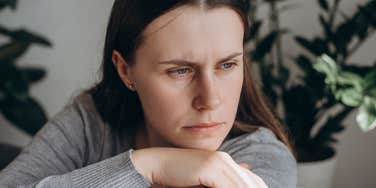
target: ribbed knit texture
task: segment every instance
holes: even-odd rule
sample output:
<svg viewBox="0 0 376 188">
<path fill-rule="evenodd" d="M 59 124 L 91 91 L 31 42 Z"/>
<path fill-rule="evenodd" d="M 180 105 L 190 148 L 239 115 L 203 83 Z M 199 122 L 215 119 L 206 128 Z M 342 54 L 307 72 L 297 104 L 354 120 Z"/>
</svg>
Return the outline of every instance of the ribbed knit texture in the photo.
<svg viewBox="0 0 376 188">
<path fill-rule="evenodd" d="M 133 150 L 124 140 L 120 140 L 107 124 L 103 122 L 97 112 L 90 95 L 84 94 L 77 97 L 47 123 L 37 134 L 29 145 L 25 147 L 21 153 L 13 162 L 0 172 L 0 187 L 77 187 L 81 188 L 90 187 L 107 187 L 140 188 L 150 187 L 150 183 L 136 170 L 132 162 L 131 157 Z M 294 158 L 285 145 L 276 138 L 271 130 L 264 128 L 259 128 L 259 130 L 230 139 L 224 141 L 218 150 L 224 151 L 230 154 L 235 161 L 250 164 L 252 172 L 261 177 L 270 188 L 295 188 L 297 181 L 297 165 Z"/>
</svg>

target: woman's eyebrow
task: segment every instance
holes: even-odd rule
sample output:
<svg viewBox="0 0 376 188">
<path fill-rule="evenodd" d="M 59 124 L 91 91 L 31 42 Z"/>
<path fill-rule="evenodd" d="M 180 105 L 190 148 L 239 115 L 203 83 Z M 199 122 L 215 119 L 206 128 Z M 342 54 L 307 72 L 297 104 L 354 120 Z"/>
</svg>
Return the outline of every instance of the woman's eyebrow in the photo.
<svg viewBox="0 0 376 188">
<path fill-rule="evenodd" d="M 161 61 L 157 63 L 160 64 L 173 64 L 177 65 L 192 66 L 197 66 L 198 62 L 194 62 L 182 59 L 171 59 L 173 60 Z M 243 52 L 235 52 L 219 60 L 216 64 L 225 62 L 234 58 L 238 56 L 243 55 Z"/>
</svg>

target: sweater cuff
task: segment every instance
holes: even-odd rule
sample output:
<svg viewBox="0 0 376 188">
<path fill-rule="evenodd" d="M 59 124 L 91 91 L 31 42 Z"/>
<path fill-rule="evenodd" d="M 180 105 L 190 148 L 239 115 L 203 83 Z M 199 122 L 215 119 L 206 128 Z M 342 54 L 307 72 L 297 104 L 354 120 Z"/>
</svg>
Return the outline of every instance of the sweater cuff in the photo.
<svg viewBox="0 0 376 188">
<path fill-rule="evenodd" d="M 71 173 L 72 182 L 74 187 L 112 187 L 141 188 L 150 187 L 151 185 L 146 178 L 141 175 L 135 168 L 132 162 L 131 157 L 133 149 L 127 151 L 116 156 L 88 166 L 84 168 L 76 170 Z"/>
</svg>

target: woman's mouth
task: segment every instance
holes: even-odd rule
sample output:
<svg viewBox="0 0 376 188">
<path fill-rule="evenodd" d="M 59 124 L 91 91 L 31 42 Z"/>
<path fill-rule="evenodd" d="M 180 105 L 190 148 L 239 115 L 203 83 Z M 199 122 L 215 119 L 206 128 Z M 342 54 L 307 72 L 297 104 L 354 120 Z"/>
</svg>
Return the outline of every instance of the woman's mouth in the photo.
<svg viewBox="0 0 376 188">
<path fill-rule="evenodd" d="M 191 125 L 183 127 L 184 129 L 194 133 L 207 133 L 214 132 L 214 131 L 219 129 L 223 124 L 224 126 L 224 122 L 211 122 L 207 123 L 201 123 L 193 125 Z"/>
</svg>

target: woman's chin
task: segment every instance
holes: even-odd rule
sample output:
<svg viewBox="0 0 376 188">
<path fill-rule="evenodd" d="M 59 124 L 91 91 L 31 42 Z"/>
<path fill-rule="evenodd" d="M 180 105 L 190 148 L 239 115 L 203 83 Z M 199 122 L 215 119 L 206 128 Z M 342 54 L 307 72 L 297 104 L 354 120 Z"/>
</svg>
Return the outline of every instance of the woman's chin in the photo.
<svg viewBox="0 0 376 188">
<path fill-rule="evenodd" d="M 210 142 L 202 140 L 197 140 L 199 141 L 192 141 L 188 143 L 183 143 L 177 144 L 179 148 L 191 149 L 195 149 L 211 151 L 215 151 L 220 147 L 221 143 L 221 141 L 217 140 Z"/>
</svg>

